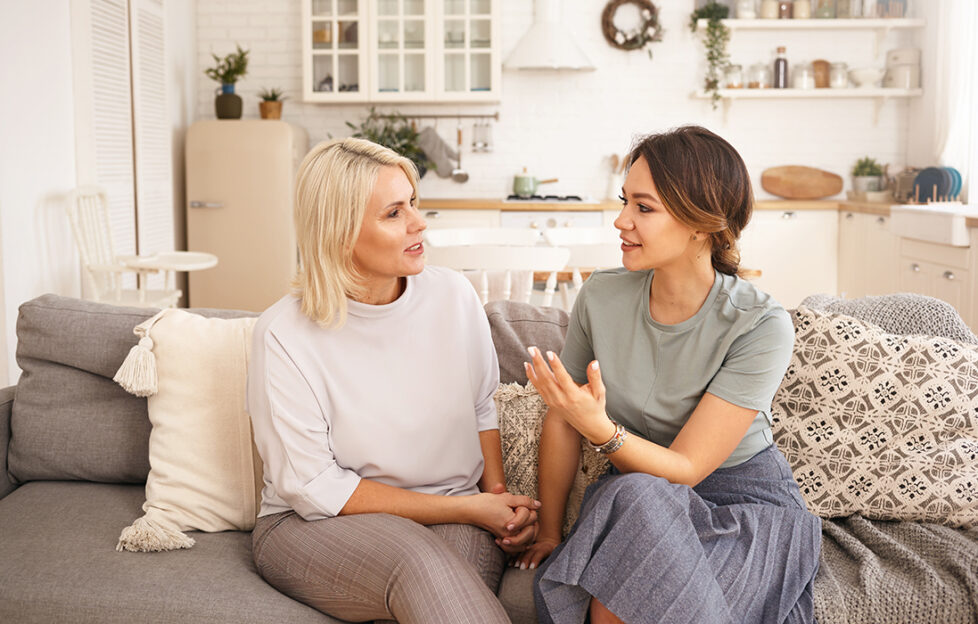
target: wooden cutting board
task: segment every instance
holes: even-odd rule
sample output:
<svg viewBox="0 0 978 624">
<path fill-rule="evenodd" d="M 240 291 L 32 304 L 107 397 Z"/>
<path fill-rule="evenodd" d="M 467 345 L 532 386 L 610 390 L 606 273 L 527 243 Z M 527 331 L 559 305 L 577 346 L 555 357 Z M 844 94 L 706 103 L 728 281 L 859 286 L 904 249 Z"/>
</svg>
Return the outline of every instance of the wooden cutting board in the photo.
<svg viewBox="0 0 978 624">
<path fill-rule="evenodd" d="M 835 195 L 841 192 L 843 188 L 843 178 L 833 173 L 815 168 L 803 166 L 780 166 L 767 169 L 762 173 L 761 182 L 763 189 L 774 195 L 789 199 L 818 199 Z"/>
</svg>

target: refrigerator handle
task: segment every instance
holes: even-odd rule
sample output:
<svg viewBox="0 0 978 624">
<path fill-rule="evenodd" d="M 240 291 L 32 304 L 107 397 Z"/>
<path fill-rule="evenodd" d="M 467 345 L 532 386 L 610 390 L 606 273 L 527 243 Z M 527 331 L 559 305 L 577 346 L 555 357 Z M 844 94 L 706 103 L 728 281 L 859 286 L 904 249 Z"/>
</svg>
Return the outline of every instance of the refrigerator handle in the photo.
<svg viewBox="0 0 978 624">
<path fill-rule="evenodd" d="M 190 201 L 189 205 L 192 208 L 222 208 L 224 203 L 216 202 L 210 202 Z"/>
</svg>

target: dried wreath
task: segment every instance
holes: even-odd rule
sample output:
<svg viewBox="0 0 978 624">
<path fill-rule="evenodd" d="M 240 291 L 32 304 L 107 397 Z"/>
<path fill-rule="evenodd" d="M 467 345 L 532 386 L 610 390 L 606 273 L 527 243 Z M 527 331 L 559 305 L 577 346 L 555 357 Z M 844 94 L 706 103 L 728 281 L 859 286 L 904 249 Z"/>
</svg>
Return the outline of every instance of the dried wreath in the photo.
<svg viewBox="0 0 978 624">
<path fill-rule="evenodd" d="M 636 50 L 645 48 L 648 44 L 662 40 L 663 30 L 658 20 L 658 9 L 650 0 L 610 0 L 603 10 L 601 18 L 602 31 L 606 40 L 614 47 L 625 50 Z M 638 27 L 627 31 L 619 30 L 614 23 L 614 18 L 618 10 L 625 5 L 634 5 L 639 11 L 643 23 Z M 651 59 L 652 51 L 648 50 Z"/>
</svg>

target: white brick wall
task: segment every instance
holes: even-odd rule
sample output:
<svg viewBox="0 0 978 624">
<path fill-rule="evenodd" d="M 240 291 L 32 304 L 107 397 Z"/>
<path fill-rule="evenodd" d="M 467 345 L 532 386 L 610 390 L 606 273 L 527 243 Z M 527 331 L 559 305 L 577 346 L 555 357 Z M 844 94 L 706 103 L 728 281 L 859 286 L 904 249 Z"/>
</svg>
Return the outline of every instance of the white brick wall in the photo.
<svg viewBox="0 0 978 624">
<path fill-rule="evenodd" d="M 712 112 L 709 101 L 690 99 L 690 94 L 700 86 L 705 65 L 702 44 L 688 30 L 687 21 L 693 2 L 658 1 L 666 39 L 653 47 L 653 61 L 643 52 L 622 53 L 606 44 L 599 28 L 603 2 L 596 0 L 564 0 L 564 19 L 597 68 L 595 72 L 503 72 L 503 100 L 497 105 L 403 105 L 379 108 L 404 112 L 475 113 L 500 111 L 500 121 L 493 126 L 494 153 L 463 152 L 463 166 L 470 172 L 470 182 L 461 185 L 429 173 L 422 182 L 423 197 L 501 197 L 510 191 L 512 175 L 524 166 L 538 177 L 560 177 L 547 191 L 604 197 L 608 180 L 608 155 L 625 152 L 634 136 L 686 123 L 701 124 L 721 134 L 740 150 L 751 172 L 758 196 L 767 196 L 760 187 L 760 173 L 768 167 L 791 164 L 810 165 L 838 173 L 848 181 L 848 167 L 865 154 L 900 167 L 906 161 L 910 105 L 901 99 L 884 104 L 876 124 L 873 100 L 734 101 L 725 122 L 722 108 Z M 198 94 L 197 119 L 214 118 L 213 93 L 217 85 L 202 74 L 212 63 L 210 52 L 225 55 L 238 43 L 251 51 L 249 71 L 236 90 L 245 100 L 245 117 L 258 117 L 257 92 L 264 87 L 281 87 L 292 97 L 285 103 L 283 118 L 307 128 L 312 142 L 350 134 L 345 121 L 359 122 L 367 106 L 303 103 L 301 98 L 300 0 L 197 0 Z M 819 58 L 849 63 L 850 68 L 865 65 L 883 66 L 886 49 L 919 44 L 920 34 L 915 31 L 894 31 L 884 40 L 879 58 L 874 57 L 875 34 L 869 31 L 797 32 L 735 31 L 730 48 L 733 61 L 748 68 L 752 63 L 772 59 L 777 45 L 786 45 L 790 63 Z M 501 29 L 504 60 L 532 21 L 531 0 L 503 0 Z M 454 139 L 455 121 L 443 119 L 437 128 L 447 140 Z M 471 121 L 463 123 L 465 146 L 471 142 Z"/>
</svg>

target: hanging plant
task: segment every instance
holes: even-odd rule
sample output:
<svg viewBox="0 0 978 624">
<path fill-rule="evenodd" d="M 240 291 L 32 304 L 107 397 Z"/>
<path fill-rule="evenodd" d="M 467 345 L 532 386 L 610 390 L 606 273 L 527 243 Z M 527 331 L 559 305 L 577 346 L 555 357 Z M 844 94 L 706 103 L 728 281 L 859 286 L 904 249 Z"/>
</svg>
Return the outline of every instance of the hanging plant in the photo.
<svg viewBox="0 0 978 624">
<path fill-rule="evenodd" d="M 729 64 L 729 55 L 727 49 L 730 37 L 730 31 L 720 20 L 727 18 L 730 8 L 713 0 L 709 1 L 706 5 L 692 12 L 690 19 L 690 30 L 696 34 L 699 19 L 707 19 L 707 25 L 704 37 L 704 44 L 706 52 L 707 72 L 704 83 L 705 91 L 711 94 L 712 106 L 715 111 L 721 98 L 719 91 L 722 75 Z"/>
<path fill-rule="evenodd" d="M 371 107 L 365 120 L 358 125 L 346 121 L 347 126 L 355 131 L 353 137 L 366 139 L 389 148 L 412 161 L 418 168 L 419 178 L 424 176 L 428 168 L 433 165 L 419 145 L 419 133 L 407 117 L 399 113 L 381 114 Z"/>
<path fill-rule="evenodd" d="M 662 41 L 663 30 L 658 19 L 658 9 L 650 0 L 610 0 L 603 10 L 601 18 L 602 33 L 609 44 L 616 48 L 629 51 L 642 49 L 652 43 Z M 641 23 L 636 27 L 627 31 L 617 28 L 614 22 L 615 15 L 624 5 L 633 5 L 639 12 Z M 652 58 L 652 49 L 647 49 L 649 58 Z"/>
</svg>

